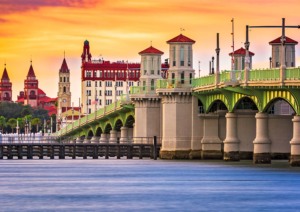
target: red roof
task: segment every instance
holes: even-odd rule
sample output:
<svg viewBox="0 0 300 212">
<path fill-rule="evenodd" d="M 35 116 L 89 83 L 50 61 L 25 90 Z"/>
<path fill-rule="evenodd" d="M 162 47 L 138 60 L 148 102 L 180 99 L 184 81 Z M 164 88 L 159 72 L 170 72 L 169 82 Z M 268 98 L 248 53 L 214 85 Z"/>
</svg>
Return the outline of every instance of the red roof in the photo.
<svg viewBox="0 0 300 212">
<path fill-rule="evenodd" d="M 293 44 L 298 44 L 298 42 L 286 36 L 286 42 L 284 43 Z M 271 44 L 281 44 L 281 36 L 276 39 L 268 43 Z"/>
<path fill-rule="evenodd" d="M 60 71 L 62 73 L 69 73 L 69 69 L 65 59 L 65 57 L 61 66 Z"/>
<path fill-rule="evenodd" d="M 46 93 L 42 90 L 39 88 L 38 91 L 38 95 L 46 95 Z"/>
<path fill-rule="evenodd" d="M 181 34 L 176 37 L 166 42 L 169 43 L 179 43 L 177 42 L 182 43 L 195 43 L 195 41 Z"/>
<path fill-rule="evenodd" d="M 51 105 L 52 106 L 44 106 L 44 109 L 48 111 L 48 115 L 51 116 L 52 114 L 56 114 L 57 112 L 57 110 L 55 106 Z"/>
<path fill-rule="evenodd" d="M 241 48 L 235 51 L 234 50 L 234 55 L 246 55 L 246 49 L 245 49 L 241 47 Z M 255 54 L 253 52 L 249 51 L 249 56 L 253 56 Z M 232 56 L 232 52 L 228 54 L 230 55 L 231 56 Z"/>
<path fill-rule="evenodd" d="M 9 80 L 8 74 L 6 68 L 5 66 L 1 80 Z"/>
<path fill-rule="evenodd" d="M 18 98 L 19 99 L 15 102 L 21 103 L 24 103 L 24 98 Z"/>
<path fill-rule="evenodd" d="M 161 54 L 162 56 L 163 52 L 151 46 L 150 47 L 138 53 L 141 54 Z"/>
<path fill-rule="evenodd" d="M 27 77 L 36 77 L 33 69 L 32 65 L 31 63 L 30 68 L 28 72 Z"/>
</svg>

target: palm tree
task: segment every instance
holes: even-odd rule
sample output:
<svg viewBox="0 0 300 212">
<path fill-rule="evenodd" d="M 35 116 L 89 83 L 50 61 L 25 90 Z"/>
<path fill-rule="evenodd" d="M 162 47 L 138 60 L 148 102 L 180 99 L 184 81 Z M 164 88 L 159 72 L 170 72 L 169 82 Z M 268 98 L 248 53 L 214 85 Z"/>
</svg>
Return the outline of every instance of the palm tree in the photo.
<svg viewBox="0 0 300 212">
<path fill-rule="evenodd" d="M 3 135 L 3 130 L 5 126 L 6 128 L 6 118 L 4 116 L 0 116 L 0 125 L 2 133 Z"/>
<path fill-rule="evenodd" d="M 41 119 L 37 118 L 35 118 L 31 120 L 31 124 L 34 126 L 36 126 L 36 132 L 40 131 L 39 130 L 39 127 L 41 123 Z"/>
<path fill-rule="evenodd" d="M 13 134 L 14 132 L 14 128 L 16 128 L 17 124 L 17 119 L 13 118 L 10 118 L 7 123 L 7 125 L 9 125 L 11 127 L 12 131 Z"/>
<path fill-rule="evenodd" d="M 19 129 L 19 133 L 22 131 L 20 130 L 24 128 L 24 122 L 23 118 L 17 118 L 18 123 L 20 131 Z"/>
</svg>

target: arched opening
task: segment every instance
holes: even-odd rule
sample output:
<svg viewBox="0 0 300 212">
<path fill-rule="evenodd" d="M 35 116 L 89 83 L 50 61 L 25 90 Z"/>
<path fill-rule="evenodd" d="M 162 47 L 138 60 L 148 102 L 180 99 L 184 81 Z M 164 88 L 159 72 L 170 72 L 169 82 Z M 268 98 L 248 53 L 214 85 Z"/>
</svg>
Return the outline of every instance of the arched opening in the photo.
<svg viewBox="0 0 300 212">
<path fill-rule="evenodd" d="M 203 104 L 198 98 L 198 113 L 205 113 Z"/>
<path fill-rule="evenodd" d="M 129 128 L 133 128 L 133 125 L 135 121 L 134 117 L 131 115 L 129 116 L 128 116 L 127 120 L 126 118 L 125 126 Z"/>
<path fill-rule="evenodd" d="M 94 134 L 92 130 L 89 130 L 87 137 L 90 139 L 94 136 Z"/>
<path fill-rule="evenodd" d="M 96 131 L 96 132 L 95 136 L 98 137 L 100 137 L 102 133 L 102 130 L 99 126 Z"/>
<path fill-rule="evenodd" d="M 224 102 L 220 100 L 217 100 L 213 102 L 208 110 L 208 112 L 213 113 L 211 112 L 224 111 L 228 111 L 228 109 L 224 103 Z"/>
<path fill-rule="evenodd" d="M 241 98 L 236 104 L 235 103 L 234 110 L 253 110 L 257 111 L 258 110 L 257 106 L 253 100 L 251 98 L 247 97 L 245 97 Z"/>
<path fill-rule="evenodd" d="M 116 121 L 116 123 L 114 128 L 116 131 L 120 131 L 120 129 L 123 125 L 122 121 L 119 119 Z"/>
<path fill-rule="evenodd" d="M 112 129 L 111 124 L 107 124 L 105 127 L 104 132 L 105 134 L 109 134 Z"/>
<path fill-rule="evenodd" d="M 63 82 L 66 82 L 66 77 L 64 77 L 63 80 Z"/>
<path fill-rule="evenodd" d="M 294 109 L 290 104 L 289 102 L 282 98 L 276 98 L 272 100 L 267 104 L 267 105 L 264 110 L 264 112 L 267 112 L 268 114 L 279 115 L 293 115 L 295 114 L 295 110 Z"/>
<path fill-rule="evenodd" d="M 66 93 L 66 87 L 63 87 L 63 92 Z"/>
</svg>

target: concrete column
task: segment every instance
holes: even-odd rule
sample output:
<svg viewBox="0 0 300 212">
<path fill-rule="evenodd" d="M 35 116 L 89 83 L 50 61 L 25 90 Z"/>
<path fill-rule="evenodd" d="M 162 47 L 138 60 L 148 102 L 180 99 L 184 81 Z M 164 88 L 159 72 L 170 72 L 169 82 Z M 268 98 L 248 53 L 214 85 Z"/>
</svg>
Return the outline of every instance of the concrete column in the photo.
<svg viewBox="0 0 300 212">
<path fill-rule="evenodd" d="M 224 160 L 229 161 L 238 161 L 240 160 L 239 151 L 239 144 L 240 142 L 237 136 L 237 115 L 234 113 L 227 113 L 225 117 L 226 117 L 226 137 L 224 141 Z"/>
<path fill-rule="evenodd" d="M 76 142 L 77 143 L 82 143 L 82 141 L 80 137 L 77 137 Z"/>
<path fill-rule="evenodd" d="M 117 131 L 115 130 L 111 130 L 110 133 L 109 143 L 117 143 Z"/>
<path fill-rule="evenodd" d="M 101 143 L 107 143 L 108 142 L 107 135 L 108 134 L 102 133 L 100 138 L 99 141 Z"/>
<path fill-rule="evenodd" d="M 91 143 L 91 140 L 90 140 L 86 137 L 85 136 L 83 143 Z"/>
<path fill-rule="evenodd" d="M 121 127 L 121 130 L 120 143 L 129 143 L 128 138 L 128 127 Z"/>
<path fill-rule="evenodd" d="M 99 143 L 99 139 L 95 136 L 93 136 L 90 141 L 91 141 L 92 144 L 96 144 Z"/>
<path fill-rule="evenodd" d="M 201 157 L 203 159 L 222 159 L 222 142 L 219 137 L 219 128 L 218 123 L 219 115 L 217 114 L 205 114 L 200 116 L 204 119 L 203 124 L 204 122 L 203 137 L 201 141 L 202 146 Z"/>
<path fill-rule="evenodd" d="M 253 157 L 253 162 L 256 164 L 266 164 L 271 163 L 271 153 L 270 155 L 271 149 L 271 141 L 269 140 L 268 129 L 268 114 L 264 113 L 258 113 L 255 115 L 256 121 L 256 137 L 253 142 L 254 146 Z"/>
<path fill-rule="evenodd" d="M 292 118 L 293 124 L 293 137 L 291 141 L 290 140 L 291 148 L 291 153 L 290 160 L 289 162 L 291 166 L 300 166 L 300 116 L 296 115 L 298 116 L 294 116 L 293 120 Z"/>
</svg>

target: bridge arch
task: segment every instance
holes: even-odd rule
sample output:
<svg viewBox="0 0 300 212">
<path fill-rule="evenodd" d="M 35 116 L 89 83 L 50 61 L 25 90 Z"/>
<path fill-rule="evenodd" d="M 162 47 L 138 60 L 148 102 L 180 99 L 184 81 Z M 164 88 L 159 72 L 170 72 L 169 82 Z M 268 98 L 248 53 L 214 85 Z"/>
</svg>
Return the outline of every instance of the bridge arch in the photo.
<svg viewBox="0 0 300 212">
<path fill-rule="evenodd" d="M 230 111 L 230 107 L 231 109 L 229 102 L 227 98 L 224 94 L 215 94 L 207 96 L 206 101 L 201 103 L 204 103 L 204 110 L 206 113 L 211 112 L 212 107 L 213 107 L 216 102 L 223 103 L 223 107 L 225 104 L 226 110 Z"/>
<path fill-rule="evenodd" d="M 90 138 L 94 136 L 94 134 L 91 128 L 88 132 L 86 137 Z"/>
<path fill-rule="evenodd" d="M 123 125 L 123 123 L 121 119 L 117 119 L 115 122 L 114 126 L 114 130 L 119 131 L 120 131 L 120 129 Z"/>
<path fill-rule="evenodd" d="M 263 112 L 269 113 L 270 114 L 291 115 L 295 113 L 295 109 L 291 103 L 285 99 L 278 97 L 279 98 L 275 98 L 269 101 L 266 105 Z M 280 109 L 285 106 L 288 105 L 289 108 L 287 109 L 289 110 L 288 113 L 281 113 L 284 112 Z M 290 112 L 290 108 L 292 109 Z"/>
<path fill-rule="evenodd" d="M 284 91 L 280 90 L 282 91 L 269 91 L 265 92 L 265 95 L 263 108 L 263 112 L 267 112 L 271 104 L 274 104 L 274 101 L 283 100 L 287 102 L 295 112 L 296 114 L 300 115 L 299 99 L 294 96 L 291 92 L 287 91 Z"/>
<path fill-rule="evenodd" d="M 132 128 L 135 121 L 135 119 L 133 115 L 129 115 L 126 119 L 125 122 L 125 126 L 131 128 Z"/>
<path fill-rule="evenodd" d="M 112 129 L 113 129 L 111 124 L 110 123 L 106 123 L 105 127 L 104 128 L 104 132 L 105 134 L 109 134 Z"/>
<path fill-rule="evenodd" d="M 258 112 L 258 107 L 256 102 L 250 97 L 248 96 L 244 96 L 242 97 L 235 102 L 233 109 L 233 111 L 238 110 L 257 110 Z"/>
<path fill-rule="evenodd" d="M 228 110 L 228 106 L 221 100 L 220 99 L 216 99 L 216 100 L 212 102 L 209 106 L 207 110 L 208 114 L 210 112 L 215 112 L 219 110 Z"/>
<path fill-rule="evenodd" d="M 98 137 L 100 137 L 103 131 L 101 127 L 100 126 L 96 128 L 95 136 Z"/>
</svg>

